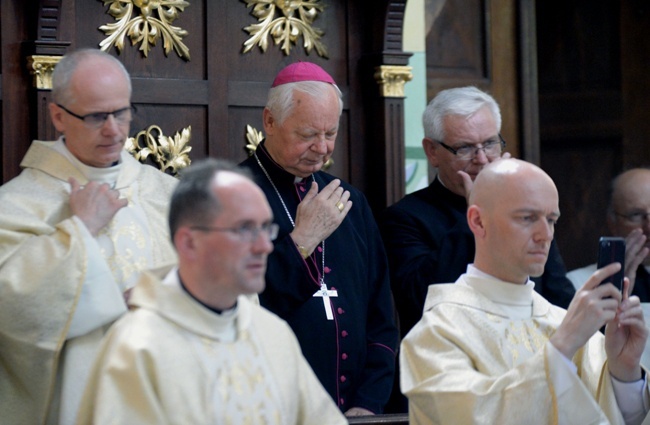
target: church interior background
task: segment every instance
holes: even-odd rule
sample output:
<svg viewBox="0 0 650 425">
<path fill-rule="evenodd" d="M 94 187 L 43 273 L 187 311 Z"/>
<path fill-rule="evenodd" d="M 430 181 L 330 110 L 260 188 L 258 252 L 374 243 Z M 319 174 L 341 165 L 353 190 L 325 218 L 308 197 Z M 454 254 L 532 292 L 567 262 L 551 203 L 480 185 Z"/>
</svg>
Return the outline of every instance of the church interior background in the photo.
<svg viewBox="0 0 650 425">
<path fill-rule="evenodd" d="M 274 1 L 244 0 L 163 0 L 154 4 L 135 0 L 0 0 L 0 109 L 0 157 L 2 183 L 18 174 L 20 161 L 32 139 L 51 140 L 57 137 L 47 115 L 48 76 L 58 57 L 77 47 L 101 47 L 119 57 L 133 76 L 133 99 L 138 111 L 132 126 L 131 147 L 135 156 L 171 172 L 190 161 L 211 155 L 241 161 L 261 137 L 261 113 L 272 76 L 285 65 L 300 59 L 316 62 L 332 74 L 344 93 L 344 111 L 331 171 L 363 190 L 376 212 L 429 182 L 436 171 L 428 167 L 421 148 L 421 115 L 427 102 L 441 89 L 472 84 L 493 94 L 503 112 L 502 134 L 512 155 L 541 165 L 558 184 L 562 214 L 556 236 L 568 269 L 593 262 L 597 238 L 605 232 L 606 187 L 613 176 L 625 168 L 650 165 L 650 149 L 646 140 L 650 132 L 650 82 L 646 75 L 650 52 L 650 41 L 645 31 L 650 20 L 650 4 L 642 0 L 577 2 L 514 0 L 395 0 L 357 1 L 335 0 Z M 137 19 L 147 20 L 158 36 L 138 30 Z M 141 148 L 161 140 L 167 147 L 152 148 L 153 154 Z"/>
</svg>

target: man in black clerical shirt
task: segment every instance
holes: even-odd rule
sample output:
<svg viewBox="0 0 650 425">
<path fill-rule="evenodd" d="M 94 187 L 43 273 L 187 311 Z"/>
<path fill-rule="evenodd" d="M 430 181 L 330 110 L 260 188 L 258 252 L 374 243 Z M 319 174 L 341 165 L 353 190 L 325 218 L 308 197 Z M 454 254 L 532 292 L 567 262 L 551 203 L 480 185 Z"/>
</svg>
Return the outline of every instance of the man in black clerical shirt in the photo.
<svg viewBox="0 0 650 425">
<path fill-rule="evenodd" d="M 398 334 L 394 319 L 386 257 L 381 239 L 371 211 L 363 194 L 348 184 L 320 170 L 334 150 L 342 107 L 341 93 L 331 76 L 318 66 L 307 62 L 298 62 L 288 66 L 279 73 L 273 83 L 263 117 L 266 138 L 251 157 L 241 164 L 250 168 L 267 198 L 280 231 L 268 260 L 265 291 L 259 296 L 261 304 L 287 321 L 295 332 L 305 356 L 321 382 L 342 411 L 348 416 L 381 414 L 390 394 L 393 381 Z"/>
<path fill-rule="evenodd" d="M 401 337 L 405 335 L 421 317 L 428 286 L 435 283 L 453 282 L 466 271 L 467 265 L 473 261 L 475 250 L 474 239 L 466 221 L 467 190 L 485 165 L 502 156 L 506 144 L 500 134 L 501 118 L 499 107 L 491 96 L 474 87 L 464 87 L 441 91 L 428 105 L 423 115 L 425 135 L 422 144 L 430 164 L 438 169 L 438 174 L 430 186 L 410 194 L 386 210 L 379 223 L 390 263 L 391 283 L 400 320 Z M 574 295 L 574 288 L 566 277 L 566 271 L 555 242 L 551 247 L 543 276 L 535 279 L 535 289 L 553 304 L 566 308 Z"/>
</svg>

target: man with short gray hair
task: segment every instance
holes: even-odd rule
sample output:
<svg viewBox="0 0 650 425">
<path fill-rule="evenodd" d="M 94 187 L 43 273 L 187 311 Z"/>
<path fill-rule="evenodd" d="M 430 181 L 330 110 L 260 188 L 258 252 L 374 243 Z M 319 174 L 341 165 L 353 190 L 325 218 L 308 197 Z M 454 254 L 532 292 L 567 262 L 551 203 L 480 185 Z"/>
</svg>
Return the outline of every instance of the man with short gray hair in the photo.
<svg viewBox="0 0 650 425">
<path fill-rule="evenodd" d="M 437 175 L 428 187 L 410 194 L 386 210 L 379 221 L 390 264 L 391 283 L 400 319 L 400 328 L 402 338 L 421 317 L 429 284 L 455 281 L 473 259 L 475 244 L 465 216 L 467 208 L 467 188 L 486 165 L 500 158 L 510 156 L 505 151 L 505 142 L 501 135 L 501 116 L 499 107 L 493 97 L 475 87 L 462 87 L 440 91 L 428 105 L 423 115 L 425 135 L 422 145 L 430 165 L 437 168 Z M 535 289 L 552 303 L 564 307 L 568 306 L 575 291 L 566 276 L 566 271 L 555 242 L 553 242 L 544 274 L 535 280 Z"/>
</svg>

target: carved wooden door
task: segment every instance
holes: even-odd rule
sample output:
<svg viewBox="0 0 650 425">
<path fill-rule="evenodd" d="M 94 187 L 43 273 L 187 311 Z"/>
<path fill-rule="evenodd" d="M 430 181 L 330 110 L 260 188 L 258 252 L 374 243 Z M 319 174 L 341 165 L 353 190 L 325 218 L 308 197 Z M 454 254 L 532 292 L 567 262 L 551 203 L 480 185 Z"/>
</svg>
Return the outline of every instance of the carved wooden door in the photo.
<svg viewBox="0 0 650 425">
<path fill-rule="evenodd" d="M 158 3 L 136 0 L 41 0 L 38 6 L 21 6 L 22 0 L 1 0 L 5 10 L 14 9 L 25 21 L 25 27 L 12 37 L 22 39 L 23 48 L 12 50 L 3 39 L 3 47 L 19 68 L 2 75 L 23 85 L 23 98 L 17 94 L 10 100 L 25 102 L 25 93 L 31 93 L 28 107 L 19 109 L 11 118 L 24 124 L 20 142 L 9 148 L 3 128 L 3 181 L 18 173 L 18 164 L 33 137 L 48 141 L 57 137 L 46 112 L 50 93 L 47 87 L 33 90 L 27 68 L 34 74 L 34 81 L 46 79 L 54 61 L 70 49 L 102 46 L 120 59 L 131 73 L 133 85 L 133 101 L 137 109 L 131 128 L 132 135 L 154 128 L 150 135 L 182 138 L 184 129 L 191 128 L 190 157 L 194 160 L 208 156 L 222 157 L 240 161 L 246 157 L 247 126 L 262 130 L 262 113 L 270 83 L 281 68 L 297 60 L 307 60 L 319 64 L 333 76 L 344 93 L 344 109 L 331 172 L 365 190 L 375 208 L 379 208 L 400 198 L 403 192 L 403 150 L 402 97 L 398 88 L 409 78 L 406 64 L 409 56 L 401 51 L 402 18 L 406 0 L 395 1 L 381 0 L 368 7 L 365 3 L 342 0 L 267 1 L 255 0 L 162 0 Z M 274 23 L 286 30 L 289 19 L 296 33 L 279 32 L 273 36 L 268 33 Z M 6 113 L 2 118 L 5 126 L 9 118 Z M 3 29 L 8 19 L 3 13 Z"/>
</svg>

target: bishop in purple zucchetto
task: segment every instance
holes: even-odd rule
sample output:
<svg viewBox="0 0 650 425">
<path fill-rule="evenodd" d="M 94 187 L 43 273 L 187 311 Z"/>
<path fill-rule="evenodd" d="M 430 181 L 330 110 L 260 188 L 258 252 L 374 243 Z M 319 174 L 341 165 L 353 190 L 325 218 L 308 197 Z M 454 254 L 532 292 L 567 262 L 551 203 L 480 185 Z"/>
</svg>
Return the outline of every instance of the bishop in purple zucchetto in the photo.
<svg viewBox="0 0 650 425">
<path fill-rule="evenodd" d="M 280 71 L 273 82 L 271 87 L 279 86 L 284 84 L 305 81 L 318 81 L 332 84 L 336 84 L 332 77 L 323 69 L 319 66 L 313 63 L 300 61 L 287 66 Z"/>
</svg>

